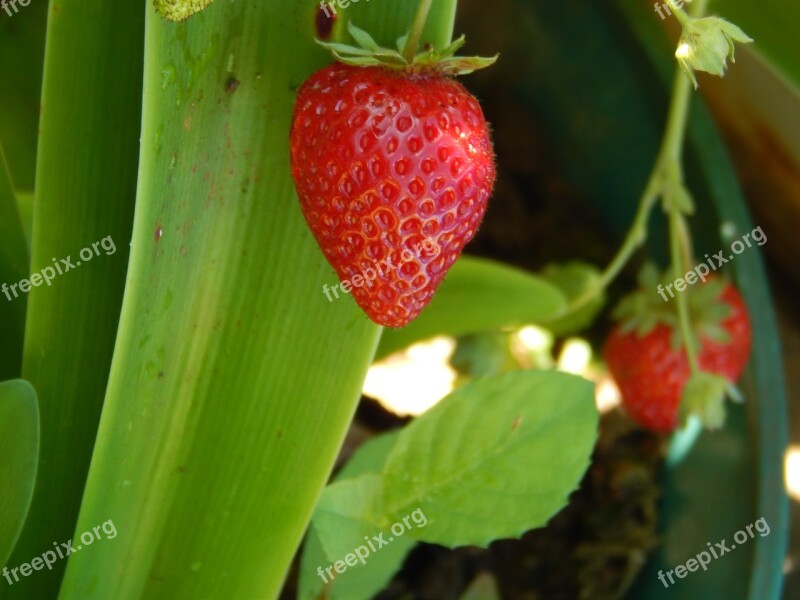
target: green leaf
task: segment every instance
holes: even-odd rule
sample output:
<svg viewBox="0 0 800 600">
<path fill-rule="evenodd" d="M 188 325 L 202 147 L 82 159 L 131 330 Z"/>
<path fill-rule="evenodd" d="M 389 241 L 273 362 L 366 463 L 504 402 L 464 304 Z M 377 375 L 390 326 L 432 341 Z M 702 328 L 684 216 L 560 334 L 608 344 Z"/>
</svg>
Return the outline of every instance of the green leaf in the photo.
<svg viewBox="0 0 800 600">
<path fill-rule="evenodd" d="M 378 474 L 382 471 L 388 456 L 396 441 L 400 430 L 395 430 L 374 437 L 362 444 L 346 463 L 334 480 L 341 481 L 366 474 Z"/>
<path fill-rule="evenodd" d="M 479 380 L 461 387 L 401 431 L 383 470 L 383 498 L 380 504 L 384 523 L 398 521 L 415 510 L 422 510 L 428 521 L 426 526 L 409 530 L 408 535 L 420 540 L 452 547 L 463 545 L 485 546 L 495 539 L 519 536 L 526 531 L 541 526 L 566 504 L 569 494 L 577 487 L 589 463 L 596 435 L 598 417 L 594 402 L 592 384 L 578 377 L 553 371 L 518 371 Z"/>
<path fill-rule="evenodd" d="M 333 582 L 324 571 L 331 563 L 323 548 L 316 525 L 312 523 L 307 536 L 301 561 L 298 595 L 300 599 L 310 600 L 319 598 L 324 588 L 328 598 L 332 600 L 366 600 L 382 589 L 401 565 L 406 555 L 415 542 L 409 538 L 403 538 L 370 554 L 363 567 L 349 568 L 343 573 L 337 575 Z M 380 473 L 399 432 L 395 431 L 374 437 L 360 446 L 337 476 L 336 481 L 348 481 L 361 475 Z M 348 553 L 365 542 L 358 521 L 355 527 L 348 526 L 354 521 L 328 513 L 321 518 L 328 519 L 327 528 L 322 529 L 335 540 L 339 538 L 351 540 L 350 545 L 344 544 L 345 554 L 333 558 L 340 561 Z M 331 506 L 331 501 L 325 497 L 338 492 L 336 488 L 330 493 L 331 486 L 327 486 L 323 492 L 320 504 Z M 325 578 L 320 577 L 317 571 L 318 567 L 322 567 Z M 367 535 L 373 535 L 377 532 L 373 527 Z M 357 510 L 366 511 L 361 505 Z M 319 513 L 315 513 L 315 522 Z M 327 541 L 328 547 L 333 542 Z"/>
<path fill-rule="evenodd" d="M 326 487 L 314 514 L 313 528 L 318 537 L 322 551 L 320 555 L 314 555 L 313 560 L 321 563 L 315 566 L 310 562 L 312 558 L 306 558 L 306 568 L 310 570 L 322 565 L 323 571 L 327 566 L 339 564 L 340 570 L 344 568 L 339 561 L 343 561 L 347 568 L 343 573 L 337 575 L 332 585 L 327 590 L 331 597 L 346 600 L 367 599 L 382 588 L 400 566 L 408 552 L 416 544 L 412 537 L 403 534 L 395 535 L 377 520 L 382 511 L 378 504 L 381 500 L 382 476 L 374 474 L 365 474 L 358 477 L 336 482 Z"/>
<path fill-rule="evenodd" d="M 394 431 L 376 437 L 364 443 L 348 461 L 337 476 L 334 482 L 325 487 L 315 510 L 313 521 L 320 535 L 320 540 L 330 560 L 334 560 L 351 549 L 353 540 L 358 541 L 367 533 L 375 530 L 375 523 L 371 521 L 375 516 L 375 511 L 369 506 L 380 497 L 380 474 L 400 432 Z"/>
<path fill-rule="evenodd" d="M 6 0 L 13 17 L 7 18 L 5 11 L 0 11 L 0 107 L 0 143 L 4 148 L 15 190 L 31 191 L 34 187 L 42 85 L 42 78 L 48 10 L 53 3 L 34 1 L 24 7 L 17 1 L 16 5 L 17 13 L 13 13 L 14 7 Z"/>
<path fill-rule="evenodd" d="M 34 199 L 34 195 L 32 191 L 21 191 L 17 190 L 15 195 L 20 219 L 22 224 L 22 229 L 28 249 L 30 249 L 32 238 L 32 231 Z"/>
<path fill-rule="evenodd" d="M 346 569 L 343 573 L 338 573 L 328 560 L 322 548 L 316 527 L 312 525 L 308 534 L 300 568 L 298 587 L 298 600 L 316 600 L 322 597 L 332 600 L 368 600 L 381 590 L 399 569 L 409 551 L 415 544 L 414 540 L 408 537 L 397 538 L 389 544 L 378 549 L 375 541 L 376 552 L 372 552 L 366 540 L 356 538 L 347 553 L 354 552 L 357 548 L 364 561 Z M 343 554 L 335 560 L 344 560 L 347 554 Z M 336 576 L 331 582 L 330 573 Z M 346 529 L 345 534 L 349 535 L 350 531 Z M 322 572 L 321 577 L 318 570 Z M 330 568 L 330 572 L 325 571 Z"/>
<path fill-rule="evenodd" d="M 302 218 L 289 168 L 289 130 L 298 84 L 330 60 L 314 42 L 314 16 L 319 4 L 263 0 L 251 2 L 216 2 L 200 15 L 178 25 L 164 21 L 149 6 L 146 12 L 144 90 L 139 183 L 129 272 L 104 410 L 77 530 L 84 531 L 112 517 L 121 535 L 101 550 L 71 555 L 60 599 L 100 600 L 129 597 L 198 598 L 277 598 L 355 410 L 380 330 L 351 302 L 328 303 L 319 291 L 333 274 Z M 397 16 L 411 10 L 412 0 L 403 0 L 391 11 L 374 1 L 356 22 L 373 32 L 381 28 L 393 39 L 409 26 Z M 450 32 L 438 21 L 442 40 L 446 44 Z M 441 10 L 452 9 L 451 0 L 440 0 Z M 226 84 L 233 76 L 240 85 Z"/>
<path fill-rule="evenodd" d="M 316 508 L 313 518 L 314 525 L 318 532 L 323 549 L 329 562 L 341 559 L 354 548 L 354 543 L 360 543 L 365 537 L 369 538 L 382 528 L 378 520 L 380 515 L 379 501 L 382 482 L 380 475 L 371 473 L 329 484 L 325 489 Z"/>
<path fill-rule="evenodd" d="M 300 561 L 297 589 L 297 600 L 316 600 L 327 597 L 336 600 L 331 588 L 335 585 L 339 585 L 341 581 L 332 582 L 329 576 L 324 571 L 330 564 L 325 553 L 316 530 L 312 521 L 306 536 Z M 318 572 L 319 567 L 323 573 L 322 578 Z"/>
<path fill-rule="evenodd" d="M 452 546 L 466 544 L 484 545 L 493 539 L 517 535 L 541 524 L 565 504 L 568 495 L 578 484 L 588 464 L 596 434 L 597 418 L 591 384 L 579 378 L 556 372 L 517 372 L 468 383 L 400 431 L 381 436 L 361 446 L 334 483 L 325 488 L 317 508 L 301 566 L 300 598 L 316 598 L 323 589 L 332 599 L 359 600 L 377 592 L 400 565 L 414 538 Z M 345 569 L 328 587 L 316 571 L 343 559 L 357 547 L 366 554 L 370 540 L 378 544 L 377 537 L 387 544 L 370 553 L 368 563 Z"/>
<path fill-rule="evenodd" d="M 28 249 L 26 244 L 14 194 L 2 147 L 0 145 L 0 285 L 4 287 L 0 291 L 0 346 L 3 350 L 0 356 L 0 380 L 18 377 L 21 371 L 22 355 L 27 297 L 16 288 L 10 288 L 5 286 L 14 286 L 28 275 L 29 261 Z"/>
<path fill-rule="evenodd" d="M 485 331 L 543 321 L 554 316 L 566 307 L 566 299 L 557 288 L 543 279 L 516 268 L 485 259 L 461 257 L 452 267 L 430 304 L 415 321 L 401 329 L 385 331 L 377 352 L 378 358 L 383 357 L 419 341 L 438 335 L 458 335 Z"/>
<path fill-rule="evenodd" d="M 10 562 L 21 565 L 56 542 L 73 538 L 107 384 L 128 262 L 139 149 L 143 47 L 143 8 L 139 3 L 108 0 L 62 0 L 50 3 L 37 165 L 30 274 L 50 269 L 51 281 L 32 288 L 29 292 L 22 376 L 36 388 L 41 416 L 41 464 L 29 518 Z M 50 598 L 56 595 L 67 561 L 62 561 L 0 592 L 4 598 Z M 53 259 L 65 269 L 62 259 L 69 259 L 73 267 L 58 276 Z M 89 525 L 89 529 L 109 519 L 108 513 Z M 21 11 L 13 20 L 25 20 L 28 14 Z M 89 249 L 91 260 L 78 256 Z"/>
<path fill-rule="evenodd" d="M 5 566 L 14 547 L 27 515 L 35 483 L 39 449 L 39 418 L 36 394 L 33 388 L 28 382 L 21 380 L 14 380 L 0 383 L 0 456 L 2 456 L 2 468 L 0 468 L 0 567 Z"/>
</svg>

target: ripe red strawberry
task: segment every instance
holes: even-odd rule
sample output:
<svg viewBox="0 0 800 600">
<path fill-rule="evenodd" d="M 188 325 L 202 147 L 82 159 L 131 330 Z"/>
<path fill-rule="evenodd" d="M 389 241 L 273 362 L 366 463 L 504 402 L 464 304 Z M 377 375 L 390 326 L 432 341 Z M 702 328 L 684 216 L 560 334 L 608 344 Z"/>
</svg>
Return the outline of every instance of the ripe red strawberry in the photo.
<svg viewBox="0 0 800 600">
<path fill-rule="evenodd" d="M 685 350 L 677 344 L 674 325 L 662 321 L 654 324 L 651 318 L 651 327 L 643 336 L 636 330 L 626 330 L 624 325 L 617 325 L 608 338 L 604 352 L 605 359 L 622 395 L 623 406 L 630 417 L 647 429 L 662 432 L 672 431 L 677 425 L 679 408 L 684 388 L 690 376 L 690 369 Z M 733 383 L 739 378 L 748 360 L 751 340 L 751 331 L 747 309 L 738 291 L 730 284 L 719 279 L 711 279 L 698 289 L 690 289 L 683 293 L 692 294 L 693 316 L 705 311 L 705 319 L 700 315 L 693 323 L 699 344 L 698 361 L 701 370 L 719 375 Z M 647 292 L 655 296 L 654 287 Z"/>
<path fill-rule="evenodd" d="M 359 67 L 336 63 L 315 72 L 300 88 L 295 107 L 290 137 L 292 173 L 304 216 L 311 231 L 340 280 L 351 282 L 354 299 L 372 320 L 381 325 L 398 328 L 407 324 L 427 305 L 444 276 L 479 227 L 495 180 L 494 158 L 488 127 L 478 102 L 457 81 L 435 69 L 394 70 L 381 66 Z"/>
</svg>

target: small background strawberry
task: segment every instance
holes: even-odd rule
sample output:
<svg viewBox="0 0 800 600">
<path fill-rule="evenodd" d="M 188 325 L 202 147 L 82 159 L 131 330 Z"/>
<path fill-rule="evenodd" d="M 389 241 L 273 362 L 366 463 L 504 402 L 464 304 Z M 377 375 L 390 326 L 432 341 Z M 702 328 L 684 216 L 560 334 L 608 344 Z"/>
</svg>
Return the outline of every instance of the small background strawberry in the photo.
<svg viewBox="0 0 800 600">
<path fill-rule="evenodd" d="M 623 322 L 612 330 L 604 350 L 605 359 L 622 395 L 623 404 L 630 417 L 646 428 L 667 433 L 677 426 L 682 395 L 690 374 L 690 367 L 678 328 L 674 305 L 663 302 L 656 293 L 657 278 L 647 273 L 643 278 L 643 289 L 624 300 L 616 312 Z M 738 291 L 730 284 L 720 278 L 713 278 L 682 293 L 689 294 L 693 330 L 698 341 L 698 361 L 700 370 L 722 376 L 732 384 L 739 378 L 747 362 L 750 350 L 751 332 L 747 309 Z"/>
<path fill-rule="evenodd" d="M 399 327 L 414 319 L 428 303 L 446 273 L 476 231 L 484 215 L 495 178 L 494 155 L 487 125 L 478 102 L 463 86 L 443 72 L 429 52 L 425 65 L 396 69 L 379 66 L 358 67 L 337 63 L 318 70 L 302 85 L 297 98 L 290 137 L 292 172 L 303 213 L 315 238 L 341 280 L 351 280 L 356 275 L 376 273 L 376 277 L 351 290 L 356 301 L 372 320 L 384 326 Z M 422 247 L 436 249 L 432 252 L 421 251 Z M 460 39 L 451 49 L 464 43 Z"/>
</svg>

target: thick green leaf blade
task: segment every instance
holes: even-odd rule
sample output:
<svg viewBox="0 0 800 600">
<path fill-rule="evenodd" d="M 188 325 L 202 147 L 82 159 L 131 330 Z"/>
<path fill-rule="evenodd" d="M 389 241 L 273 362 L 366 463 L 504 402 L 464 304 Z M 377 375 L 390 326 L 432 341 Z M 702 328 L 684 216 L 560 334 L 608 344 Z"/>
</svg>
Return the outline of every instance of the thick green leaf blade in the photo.
<svg viewBox="0 0 800 600">
<path fill-rule="evenodd" d="M 123 292 L 133 213 L 141 111 L 143 8 L 139 2 L 111 0 L 59 0 L 50 2 L 37 165 L 30 274 L 51 274 L 49 285 L 43 282 L 29 291 L 22 376 L 34 385 L 38 396 L 42 430 L 41 465 L 29 517 L 11 562 L 20 565 L 54 544 L 72 538 L 90 462 L 107 381 Z M 0 591 L 1 598 L 52 598 L 56 595 L 67 560 Z M 26 20 L 30 6 L 22 9 L 11 20 Z M 110 518 L 106 514 L 94 527 Z"/>
<path fill-rule="evenodd" d="M 411 529 L 408 535 L 424 541 L 448 546 L 471 545 L 485 546 L 494 539 L 516 537 L 530 529 L 544 525 L 551 516 L 565 505 L 569 494 L 577 487 L 589 463 L 596 436 L 598 417 L 591 383 L 578 377 L 554 371 L 517 371 L 475 381 L 460 388 L 402 430 L 388 458 L 383 473 L 383 499 L 380 505 L 384 522 L 396 521 L 420 508 L 429 521 L 425 527 Z"/>
<path fill-rule="evenodd" d="M 81 552 L 72 557 L 60 597 L 85 599 L 184 598 L 276 598 L 352 418 L 366 371 L 377 343 L 378 329 L 352 303 L 328 303 L 320 291 L 333 275 L 303 221 L 290 176 L 287 139 L 297 86 L 331 58 L 313 42 L 317 2 L 271 0 L 255 2 L 218 2 L 181 24 L 167 23 L 147 8 L 141 164 L 129 276 L 106 402 L 78 529 L 84 531 L 112 515 L 121 535 L 100 552 Z M 372 2 L 369 17 L 358 24 L 372 31 L 376 24 L 401 34 L 394 12 Z"/>
<path fill-rule="evenodd" d="M 37 470 L 39 447 L 39 416 L 36 394 L 32 386 L 24 380 L 13 380 L 0 383 L 0 456 L 2 456 L 2 468 L 0 468 L 0 568 L 6 565 L 26 518 L 33 493 Z"/>
<path fill-rule="evenodd" d="M 0 146 L 0 348 L 4 348 L 0 360 L 0 381 L 20 376 L 22 361 L 22 354 L 27 298 L 13 286 L 27 276 L 29 265 L 29 255 L 7 165 L 2 146 Z"/>
<path fill-rule="evenodd" d="M 430 304 L 415 321 L 402 329 L 385 330 L 376 356 L 383 357 L 416 342 L 438 335 L 456 335 L 479 332 L 546 320 L 558 314 L 566 305 L 566 299 L 556 287 L 541 278 L 507 265 L 484 259 L 461 257 L 452 267 Z"/>
<path fill-rule="evenodd" d="M 28 192 L 24 191 L 17 191 L 15 193 L 19 215 L 22 225 L 22 231 L 29 250 L 32 238 L 33 211 L 34 199 L 34 195 L 32 191 Z"/>
<path fill-rule="evenodd" d="M 35 1 L 24 7 L 18 2 L 14 4 L 7 0 L 9 16 L 5 10 L 0 11 L 0 107 L 0 140 L 6 152 L 13 183 L 16 190 L 32 191 L 34 186 L 41 92 L 48 8 L 48 3 Z"/>
</svg>

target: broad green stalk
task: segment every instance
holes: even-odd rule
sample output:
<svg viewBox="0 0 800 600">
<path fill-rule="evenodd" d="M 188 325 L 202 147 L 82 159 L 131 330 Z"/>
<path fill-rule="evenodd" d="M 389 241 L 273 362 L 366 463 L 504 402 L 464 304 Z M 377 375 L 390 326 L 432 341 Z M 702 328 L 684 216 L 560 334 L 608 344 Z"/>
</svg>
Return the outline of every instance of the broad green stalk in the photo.
<svg viewBox="0 0 800 600">
<path fill-rule="evenodd" d="M 41 284 L 29 291 L 22 372 L 38 393 L 41 429 L 40 465 L 30 513 L 9 565 L 17 566 L 72 538 L 88 471 L 107 382 L 123 293 L 134 201 L 141 101 L 143 13 L 139 3 L 114 0 L 61 0 L 50 2 L 41 107 L 30 274 L 49 268 L 55 273 L 53 260 L 70 259 L 75 268 L 53 277 L 49 285 Z M 0 598 L 54 598 L 67 562 L 62 560 L 10 586 L 0 584 Z M 77 253 L 110 235 L 117 252 L 82 261 Z M 20 12 L 13 20 L 24 20 L 30 15 Z"/>
<path fill-rule="evenodd" d="M 104 411 L 77 531 L 82 532 L 112 518 L 119 535 L 71 557 L 61 599 L 218 598 L 276 598 L 350 423 L 380 332 L 351 301 L 328 302 L 320 290 L 336 279 L 304 223 L 290 175 L 287 140 L 297 85 L 331 58 L 313 42 L 316 3 L 282 0 L 217 3 L 185 22 L 171 25 L 147 8 L 143 115 L 139 184 L 128 281 Z M 386 32 L 378 41 L 394 40 L 408 28 L 397 16 L 409 13 L 410 2 L 398 2 L 396 11 L 374 4 L 359 6 L 359 27 Z M 437 45 L 449 42 L 453 1 L 436 3 Z"/>
</svg>

